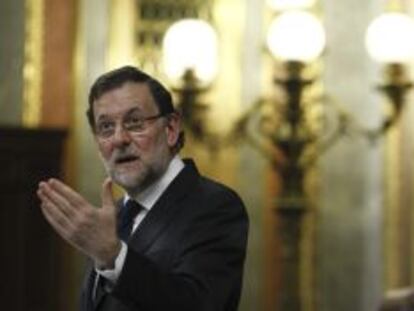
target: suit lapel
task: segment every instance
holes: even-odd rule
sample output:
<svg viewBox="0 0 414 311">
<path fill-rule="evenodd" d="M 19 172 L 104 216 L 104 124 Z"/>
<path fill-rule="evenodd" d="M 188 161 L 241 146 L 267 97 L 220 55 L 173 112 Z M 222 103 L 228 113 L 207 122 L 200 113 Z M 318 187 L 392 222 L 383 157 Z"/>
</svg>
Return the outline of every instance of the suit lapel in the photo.
<svg viewBox="0 0 414 311">
<path fill-rule="evenodd" d="M 185 166 L 183 169 L 167 188 L 144 219 L 131 238 L 130 243 L 134 245 L 134 249 L 139 252 L 144 252 L 155 240 L 165 226 L 169 223 L 176 213 L 176 209 L 179 208 L 179 204 L 174 204 L 185 196 L 192 192 L 191 189 L 196 186 L 199 174 L 194 164 L 191 160 L 185 160 Z"/>
<path fill-rule="evenodd" d="M 93 264 L 88 264 L 87 273 L 86 272 L 87 277 L 85 281 L 86 283 L 85 285 L 84 302 L 86 308 L 83 310 L 94 310 L 97 305 L 102 298 L 100 294 L 99 298 L 98 296 L 94 297 L 95 295 L 94 291 L 95 289 L 95 283 L 97 275 L 97 274 L 94 268 L 93 269 Z"/>
<path fill-rule="evenodd" d="M 91 311 L 98 310 L 100 305 L 107 294 L 106 290 L 104 289 L 105 283 L 105 279 L 97 274 L 92 265 L 90 270 L 89 275 L 87 282 L 88 282 L 87 293 L 86 310 Z"/>
</svg>

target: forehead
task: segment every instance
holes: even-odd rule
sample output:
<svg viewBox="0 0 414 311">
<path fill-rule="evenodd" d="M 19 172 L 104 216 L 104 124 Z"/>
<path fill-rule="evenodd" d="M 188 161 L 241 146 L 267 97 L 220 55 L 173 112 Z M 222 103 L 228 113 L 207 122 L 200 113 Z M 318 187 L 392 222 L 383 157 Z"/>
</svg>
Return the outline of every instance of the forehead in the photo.
<svg viewBox="0 0 414 311">
<path fill-rule="evenodd" d="M 103 115 L 109 115 L 114 116 L 122 114 L 133 109 L 143 113 L 144 114 L 156 113 L 158 109 L 154 99 L 147 84 L 145 83 L 127 82 L 119 87 L 106 92 L 93 103 L 95 118 L 96 119 Z"/>
</svg>

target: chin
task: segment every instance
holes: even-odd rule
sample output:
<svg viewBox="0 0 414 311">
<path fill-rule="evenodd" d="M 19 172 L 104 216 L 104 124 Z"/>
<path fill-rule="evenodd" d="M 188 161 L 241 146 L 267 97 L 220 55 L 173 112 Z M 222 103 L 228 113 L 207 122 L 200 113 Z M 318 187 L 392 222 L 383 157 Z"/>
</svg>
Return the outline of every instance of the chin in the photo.
<svg viewBox="0 0 414 311">
<path fill-rule="evenodd" d="M 141 174 L 132 174 L 132 172 L 121 172 L 123 173 L 117 172 L 113 172 L 111 175 L 113 180 L 120 186 L 126 190 L 135 189 L 139 188 L 142 183 L 143 178 L 142 178 Z"/>
<path fill-rule="evenodd" d="M 155 170 L 150 168 L 146 168 L 141 170 L 132 169 L 132 168 L 126 170 L 124 166 L 122 169 L 115 169 L 111 171 L 111 177 L 116 183 L 127 191 L 131 193 L 139 191 L 145 189 L 150 185 L 162 175 L 162 170 Z"/>
</svg>

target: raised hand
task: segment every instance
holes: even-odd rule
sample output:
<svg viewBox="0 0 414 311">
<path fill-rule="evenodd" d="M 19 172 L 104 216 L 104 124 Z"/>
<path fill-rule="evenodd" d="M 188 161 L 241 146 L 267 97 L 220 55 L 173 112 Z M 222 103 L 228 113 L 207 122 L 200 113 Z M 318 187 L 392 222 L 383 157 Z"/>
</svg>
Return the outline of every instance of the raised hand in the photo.
<svg viewBox="0 0 414 311">
<path fill-rule="evenodd" d="M 60 236 L 72 245 L 94 260 L 98 268 L 105 269 L 113 268 L 114 261 L 121 247 L 121 243 L 116 234 L 116 208 L 112 193 L 112 182 L 109 177 L 103 182 L 101 195 L 102 203 L 101 209 L 92 205 L 78 193 L 62 182 L 53 178 L 47 181 L 40 182 L 37 194 L 41 201 L 41 209 L 44 215 L 47 220 Z"/>
</svg>

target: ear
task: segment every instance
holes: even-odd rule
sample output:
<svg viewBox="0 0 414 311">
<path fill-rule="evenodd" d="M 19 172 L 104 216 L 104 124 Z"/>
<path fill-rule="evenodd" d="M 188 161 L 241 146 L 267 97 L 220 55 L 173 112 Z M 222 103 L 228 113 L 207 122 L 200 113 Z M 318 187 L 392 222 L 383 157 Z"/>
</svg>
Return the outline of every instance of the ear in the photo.
<svg viewBox="0 0 414 311">
<path fill-rule="evenodd" d="M 179 113 L 175 112 L 174 112 L 167 117 L 167 125 L 165 129 L 166 133 L 167 141 L 169 147 L 174 147 L 176 144 L 178 140 L 179 135 L 181 128 L 181 117 Z"/>
</svg>

